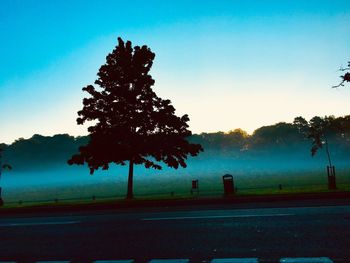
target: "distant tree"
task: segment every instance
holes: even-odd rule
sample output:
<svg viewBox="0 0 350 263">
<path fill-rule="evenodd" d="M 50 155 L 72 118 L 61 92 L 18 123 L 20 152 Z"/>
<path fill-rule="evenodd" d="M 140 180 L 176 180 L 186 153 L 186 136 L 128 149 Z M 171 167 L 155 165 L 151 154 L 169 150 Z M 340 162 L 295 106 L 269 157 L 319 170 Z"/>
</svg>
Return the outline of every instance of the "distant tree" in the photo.
<svg viewBox="0 0 350 263">
<path fill-rule="evenodd" d="M 143 164 L 147 168 L 161 169 L 159 162 L 163 162 L 170 167 L 177 169 L 179 166 L 186 167 L 185 161 L 188 155 L 195 156 L 203 150 L 200 144 L 190 144 L 187 139 L 192 134 L 187 123 L 189 119 L 187 115 L 181 117 L 175 116 L 175 108 L 171 105 L 171 101 L 159 98 L 151 88 L 155 82 L 149 73 L 152 66 L 155 55 L 146 45 L 133 47 L 130 41 L 125 42 L 118 37 L 118 45 L 106 58 L 106 64 L 102 65 L 98 73 L 98 78 L 95 82 L 99 89 L 89 85 L 82 89 L 89 93 L 90 97 L 83 100 L 83 109 L 78 114 L 77 124 L 82 124 L 88 121 L 94 121 L 94 125 L 89 127 L 90 139 L 88 144 L 79 148 L 79 153 L 73 156 L 67 163 L 83 165 L 87 162 L 91 174 L 100 167 L 104 170 L 108 169 L 110 163 L 125 165 L 128 160 L 129 168 L 127 198 L 133 198 L 133 170 L 134 164 Z"/>
<path fill-rule="evenodd" d="M 297 129 L 299 133 L 303 135 L 304 137 L 308 137 L 309 128 L 310 128 L 308 121 L 303 118 L 304 117 L 299 116 L 294 119 L 293 124 Z"/>
<path fill-rule="evenodd" d="M 232 130 L 230 130 L 226 135 L 226 136 L 228 139 L 228 143 L 230 147 L 237 148 L 240 150 L 242 150 L 246 145 L 248 137 L 249 139 L 249 134 L 245 131 L 239 128 Z"/>
<path fill-rule="evenodd" d="M 348 116 L 340 117 L 336 118 L 334 121 L 334 122 L 336 125 L 336 126 L 340 132 L 339 134 L 340 138 L 341 138 L 348 142 L 350 141 L 350 115 L 346 115 Z"/>
<path fill-rule="evenodd" d="M 347 116 L 335 118 L 332 122 L 332 131 L 333 135 L 332 138 L 337 146 L 337 149 L 341 151 L 344 155 L 345 153 L 347 156 L 350 148 L 350 115 L 347 115 Z"/>
<path fill-rule="evenodd" d="M 10 170 L 13 168 L 8 164 L 3 164 L 2 162 L 3 154 L 3 150 L 4 149 L 0 148 L 0 180 L 1 178 L 3 169 L 7 169 Z M 2 188 L 0 185 L 0 206 L 2 206 L 4 202 L 3 203 L 2 194 Z"/>
<path fill-rule="evenodd" d="M 340 68 L 340 72 L 341 71 L 345 72 L 345 73 L 346 74 L 339 76 L 343 79 L 342 80 L 338 85 L 333 86 L 333 88 L 338 88 L 336 87 L 344 86 L 345 81 L 346 82 L 350 82 L 350 62 L 349 60 L 348 65 L 346 68 Z M 346 72 L 344 71 L 348 71 Z"/>
<path fill-rule="evenodd" d="M 4 151 L 1 147 L 0 149 L 0 180 L 2 175 L 2 170 L 6 169 L 8 170 L 12 170 L 12 166 L 8 164 L 5 163 L 4 165 L 2 161 L 3 155 L 3 151 Z"/>
<path fill-rule="evenodd" d="M 6 148 L 6 158 L 11 160 L 11 164 L 16 167 L 16 171 L 25 170 L 46 169 L 53 166 L 63 165 L 67 165 L 67 156 L 72 155 L 77 152 L 78 148 L 82 145 L 86 144 L 88 140 L 86 137 L 82 140 L 83 137 L 79 137 L 75 138 L 67 134 L 59 134 L 52 136 L 44 136 L 36 134 L 28 139 L 20 138 Z"/>
<path fill-rule="evenodd" d="M 201 137 L 203 138 L 205 142 L 204 147 L 210 149 L 223 150 L 227 145 L 226 137 L 224 132 L 220 131 L 219 132 L 207 133 L 201 133 Z"/>
<path fill-rule="evenodd" d="M 272 148 L 278 151 L 285 150 L 290 150 L 291 146 L 295 144 L 300 141 L 300 136 L 295 128 L 296 127 L 289 123 L 281 122 L 273 125 L 265 126 L 256 129 L 250 139 L 250 149 L 260 150 L 264 149 L 265 150 L 271 151 Z"/>
<path fill-rule="evenodd" d="M 311 153 L 312 157 L 316 154 L 319 149 L 325 148 L 330 168 L 332 165 L 331 156 L 329 148 L 329 137 L 333 136 L 340 130 L 339 125 L 336 124 L 334 116 L 327 116 L 323 118 L 318 116 L 314 116 L 308 123 L 303 117 L 299 117 L 295 118 L 293 124 L 297 127 L 298 131 L 302 134 L 307 138 L 312 140 Z"/>
</svg>

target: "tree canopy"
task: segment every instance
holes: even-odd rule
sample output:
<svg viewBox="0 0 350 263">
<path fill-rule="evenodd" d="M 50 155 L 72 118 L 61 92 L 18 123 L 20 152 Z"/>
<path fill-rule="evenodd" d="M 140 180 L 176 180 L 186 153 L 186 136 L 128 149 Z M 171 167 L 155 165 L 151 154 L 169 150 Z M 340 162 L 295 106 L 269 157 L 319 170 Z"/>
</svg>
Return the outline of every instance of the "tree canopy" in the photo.
<svg viewBox="0 0 350 263">
<path fill-rule="evenodd" d="M 294 124 L 297 128 L 299 132 L 307 138 L 312 140 L 311 153 L 312 157 L 316 154 L 318 150 L 323 148 L 325 145 L 327 157 L 330 165 L 331 167 L 332 165 L 331 157 L 329 147 L 329 142 L 332 137 L 333 140 L 342 133 L 341 132 L 345 127 L 346 122 L 343 121 L 342 118 L 336 118 L 333 116 L 327 116 L 323 117 L 315 116 L 308 122 L 302 117 L 298 117 L 294 119 Z"/>
<path fill-rule="evenodd" d="M 0 149 L 0 178 L 1 180 L 2 171 L 3 169 L 12 170 L 12 166 L 6 163 L 3 163 L 3 151 L 4 151 L 1 147 Z M 1 197 L 1 192 L 0 194 L 0 199 Z"/>
<path fill-rule="evenodd" d="M 311 142 L 299 128 L 291 123 L 278 123 L 259 128 L 251 135 L 239 130 L 226 132 L 218 132 L 195 134 L 191 135 L 188 139 L 191 143 L 201 144 L 205 151 L 197 158 L 192 161 L 202 161 L 211 158 L 227 157 L 239 160 L 250 159 L 254 159 L 258 160 L 262 158 L 274 156 L 274 159 L 279 158 L 303 158 L 307 157 L 307 152 L 312 146 Z M 66 164 L 67 158 L 77 152 L 79 147 L 86 145 L 90 141 L 89 136 L 74 137 L 67 134 L 49 136 L 35 135 L 28 139 L 19 139 L 10 145 L 0 144 L 0 146 L 3 150 L 3 161 L 10 164 L 14 167 L 16 172 L 20 172 L 55 168 Z M 350 115 L 347 116 L 337 117 L 334 120 L 340 128 L 337 132 L 333 131 L 328 138 L 334 158 L 343 160 L 347 160 L 350 155 Z M 301 117 L 304 121 L 305 133 L 308 129 L 308 121 Z M 318 150 L 324 150 L 324 147 Z"/>
<path fill-rule="evenodd" d="M 1 180 L 2 172 L 4 169 L 11 170 L 12 168 L 12 166 L 8 164 L 3 164 L 2 160 L 3 150 L 1 146 L 0 149 L 0 178 Z M 0 184 L 0 205 L 1 207 L 4 203 L 2 197 L 2 188 Z"/>
<path fill-rule="evenodd" d="M 155 55 L 146 45 L 133 47 L 130 41 L 125 42 L 118 37 L 118 46 L 106 57 L 106 64 L 102 65 L 98 73 L 98 78 L 95 82 L 96 88 L 91 84 L 82 89 L 91 96 L 83 100 L 83 109 L 78 112 L 77 124 L 83 124 L 87 121 L 94 121 L 94 125 L 89 127 L 90 139 L 89 143 L 79 149 L 80 153 L 73 156 L 67 163 L 72 164 L 88 164 L 91 173 L 100 168 L 108 169 L 110 163 L 125 165 L 125 161 L 129 161 L 129 182 L 132 182 L 133 164 L 142 164 L 147 168 L 161 169 L 160 161 L 173 168 L 186 167 L 186 159 L 188 155 L 195 156 L 202 150 L 201 145 L 191 143 L 186 139 L 192 134 L 187 123 L 189 119 L 188 114 L 181 117 L 175 116 L 175 108 L 171 105 L 171 101 L 162 99 L 151 89 L 155 82 L 149 72 L 152 66 Z M 128 187 L 128 196 L 132 197 L 131 191 Z"/>
</svg>

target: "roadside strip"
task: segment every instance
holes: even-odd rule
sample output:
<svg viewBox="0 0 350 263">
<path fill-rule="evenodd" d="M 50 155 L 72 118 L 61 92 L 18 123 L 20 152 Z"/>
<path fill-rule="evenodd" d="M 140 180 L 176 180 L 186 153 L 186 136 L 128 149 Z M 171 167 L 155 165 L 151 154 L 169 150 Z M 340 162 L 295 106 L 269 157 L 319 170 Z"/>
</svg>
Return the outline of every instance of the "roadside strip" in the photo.
<svg viewBox="0 0 350 263">
<path fill-rule="evenodd" d="M 171 217 L 151 218 L 143 218 L 140 220 L 145 221 L 151 221 L 170 220 L 177 220 L 196 219 L 211 219 L 230 218 L 240 218 L 259 217 L 266 217 L 285 216 L 293 216 L 296 214 L 249 214 L 245 215 L 225 215 L 205 216 L 193 216 L 175 217 Z"/>
<path fill-rule="evenodd" d="M 79 221 L 63 221 L 59 222 L 36 222 L 18 223 L 4 223 L 0 224 L 0 227 L 11 227 L 28 226 L 32 226 L 49 225 L 63 225 L 76 224 L 81 222 Z"/>
</svg>

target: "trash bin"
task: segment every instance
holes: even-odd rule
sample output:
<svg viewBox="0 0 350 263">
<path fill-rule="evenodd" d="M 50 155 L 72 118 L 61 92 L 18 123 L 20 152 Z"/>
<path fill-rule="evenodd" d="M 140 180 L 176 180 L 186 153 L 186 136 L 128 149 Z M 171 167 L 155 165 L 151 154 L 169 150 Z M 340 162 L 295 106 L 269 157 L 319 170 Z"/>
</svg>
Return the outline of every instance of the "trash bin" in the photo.
<svg viewBox="0 0 350 263">
<path fill-rule="evenodd" d="M 192 196 L 195 190 L 197 193 L 198 195 L 199 193 L 199 181 L 197 180 L 192 180 L 192 185 L 191 190 L 190 192 Z"/>
<path fill-rule="evenodd" d="M 229 196 L 234 194 L 234 187 L 233 176 L 229 174 L 225 174 L 223 177 L 224 193 L 225 196 Z"/>
</svg>

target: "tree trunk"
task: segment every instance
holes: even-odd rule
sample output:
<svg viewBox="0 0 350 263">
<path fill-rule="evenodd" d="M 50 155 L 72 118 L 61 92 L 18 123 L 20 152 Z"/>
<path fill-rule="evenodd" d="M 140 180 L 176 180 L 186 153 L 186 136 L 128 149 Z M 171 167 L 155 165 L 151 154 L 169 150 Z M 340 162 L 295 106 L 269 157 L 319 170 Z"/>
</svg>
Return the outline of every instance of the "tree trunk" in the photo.
<svg viewBox="0 0 350 263">
<path fill-rule="evenodd" d="M 329 166 L 332 167 L 332 164 L 329 150 L 328 141 L 326 136 L 323 137 L 325 137 L 325 141 L 326 151 L 329 163 Z"/>
<path fill-rule="evenodd" d="M 129 199 L 133 199 L 133 166 L 134 164 L 133 159 L 130 159 L 129 164 L 129 171 L 128 180 L 127 197 L 125 198 Z"/>
</svg>

